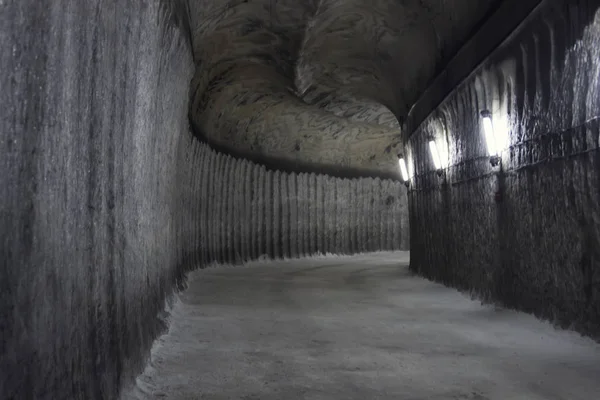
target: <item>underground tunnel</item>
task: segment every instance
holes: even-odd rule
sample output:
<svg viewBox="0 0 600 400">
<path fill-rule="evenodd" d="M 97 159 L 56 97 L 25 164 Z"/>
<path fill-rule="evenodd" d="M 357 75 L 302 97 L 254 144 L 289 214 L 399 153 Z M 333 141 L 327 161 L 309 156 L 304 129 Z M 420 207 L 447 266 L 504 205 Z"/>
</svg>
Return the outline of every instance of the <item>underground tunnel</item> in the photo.
<svg viewBox="0 0 600 400">
<path fill-rule="evenodd" d="M 59 0 L 0 0 L 0 364 L 0 399 L 600 399 L 600 0 Z"/>
</svg>

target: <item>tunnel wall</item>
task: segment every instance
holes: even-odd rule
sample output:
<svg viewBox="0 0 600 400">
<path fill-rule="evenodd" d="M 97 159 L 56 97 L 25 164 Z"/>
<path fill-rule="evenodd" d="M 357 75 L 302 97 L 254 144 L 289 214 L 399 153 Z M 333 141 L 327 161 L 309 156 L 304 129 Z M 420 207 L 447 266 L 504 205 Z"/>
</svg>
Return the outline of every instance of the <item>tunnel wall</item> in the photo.
<svg viewBox="0 0 600 400">
<path fill-rule="evenodd" d="M 178 219 L 182 214 L 175 201 L 179 188 L 177 169 L 186 167 L 178 158 L 182 138 L 188 136 L 187 103 L 193 64 L 185 34 L 185 11 L 177 1 L 142 1 L 67 0 L 44 2 L 33 0 L 7 0 L 0 5 L 0 239 L 0 399 L 116 399 L 119 386 L 141 371 L 153 340 L 165 328 L 158 316 L 164 309 L 166 299 L 182 276 L 181 260 L 186 232 L 178 231 Z"/>
<path fill-rule="evenodd" d="M 187 117 L 190 80 L 194 69 L 189 45 L 186 9 L 179 1 L 89 1 L 67 0 L 49 2 L 8 0 L 0 8 L 0 172 L 0 399 L 116 399 L 119 388 L 128 384 L 142 370 L 152 342 L 165 328 L 165 303 L 176 289 L 184 287 L 184 272 L 215 262 L 237 262 L 262 256 L 285 257 L 327 252 L 337 253 L 406 248 L 408 241 L 406 189 L 396 182 L 376 179 L 342 179 L 321 175 L 274 171 L 215 152 L 192 136 Z"/>
<path fill-rule="evenodd" d="M 508 38 L 440 104 L 406 141 L 407 153 L 413 176 L 409 193 L 409 206 L 411 233 L 411 268 L 424 276 L 470 292 L 483 299 L 528 312 L 598 338 L 600 334 L 600 156 L 598 152 L 600 127 L 600 14 L 598 1 L 555 1 L 542 2 Z M 507 133 L 500 167 L 493 168 L 488 159 L 479 112 L 485 109 L 491 110 L 496 134 Z M 428 147 L 429 137 L 435 138 L 446 166 L 440 178 L 434 170 Z"/>
<path fill-rule="evenodd" d="M 407 196 L 405 186 L 396 181 L 373 178 L 338 178 L 320 174 L 285 172 L 265 168 L 264 166 L 215 151 L 205 144 L 190 138 L 189 161 L 194 175 L 190 192 L 180 200 L 189 204 L 183 207 L 193 214 L 182 223 L 189 225 L 184 229 L 192 234 L 185 248 L 193 248 L 194 242 L 201 252 L 196 262 L 205 265 L 212 263 L 238 263 L 261 257 L 284 258 L 326 253 L 343 254 L 384 250 L 408 250 L 409 240 Z M 202 234 L 193 238 L 194 231 Z"/>
</svg>

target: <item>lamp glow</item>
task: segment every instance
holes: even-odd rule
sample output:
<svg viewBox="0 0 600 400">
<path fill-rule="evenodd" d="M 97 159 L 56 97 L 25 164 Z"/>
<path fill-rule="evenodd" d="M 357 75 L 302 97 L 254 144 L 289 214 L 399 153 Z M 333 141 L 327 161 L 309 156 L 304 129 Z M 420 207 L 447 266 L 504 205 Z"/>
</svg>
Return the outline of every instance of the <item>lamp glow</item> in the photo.
<svg viewBox="0 0 600 400">
<path fill-rule="evenodd" d="M 489 156 L 493 157 L 498 155 L 498 150 L 492 122 L 491 116 L 487 114 L 483 116 L 483 125 L 485 138 L 489 155 Z"/>
<path fill-rule="evenodd" d="M 399 166 L 402 178 L 404 182 L 408 182 L 409 178 L 408 172 L 405 160 L 404 158 L 400 157 L 399 160 Z"/>
<path fill-rule="evenodd" d="M 436 170 L 441 170 L 442 166 L 442 164 L 439 152 L 435 141 L 431 140 L 430 142 L 429 140 L 429 145 L 430 151 L 432 158 Z"/>
</svg>

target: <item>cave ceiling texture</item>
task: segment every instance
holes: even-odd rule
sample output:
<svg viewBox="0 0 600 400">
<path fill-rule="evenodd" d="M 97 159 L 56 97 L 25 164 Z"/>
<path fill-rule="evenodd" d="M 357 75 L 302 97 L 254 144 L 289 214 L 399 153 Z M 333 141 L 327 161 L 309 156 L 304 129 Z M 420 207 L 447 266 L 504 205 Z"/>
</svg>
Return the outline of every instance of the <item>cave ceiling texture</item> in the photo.
<svg viewBox="0 0 600 400">
<path fill-rule="evenodd" d="M 219 149 L 257 161 L 285 168 L 318 170 L 330 173 L 352 171 L 361 175 L 397 176 L 397 154 L 402 151 L 401 125 L 411 107 L 430 82 L 500 1 L 494 0 L 189 0 L 191 41 L 197 69 L 191 87 L 190 118 L 194 132 Z"/>
</svg>

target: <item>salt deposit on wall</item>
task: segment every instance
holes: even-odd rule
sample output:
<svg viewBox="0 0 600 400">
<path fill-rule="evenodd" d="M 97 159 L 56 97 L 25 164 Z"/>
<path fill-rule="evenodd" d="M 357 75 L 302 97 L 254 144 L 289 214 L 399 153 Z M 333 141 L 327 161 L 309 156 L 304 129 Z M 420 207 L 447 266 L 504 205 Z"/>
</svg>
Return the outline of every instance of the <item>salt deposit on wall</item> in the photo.
<svg viewBox="0 0 600 400">
<path fill-rule="evenodd" d="M 485 298 L 536 314 L 591 335 L 599 336 L 600 318 L 600 199 L 599 195 L 600 71 L 600 13 L 597 2 L 565 1 L 544 2 L 517 32 L 497 50 L 427 118 L 407 142 L 408 158 L 414 163 L 415 177 L 409 196 L 411 215 L 411 267 L 427 276 L 476 293 Z M 501 169 L 490 166 L 479 114 L 484 109 L 491 110 L 497 135 L 506 134 Z M 433 170 L 427 145 L 432 136 L 446 150 L 448 166 L 441 180 Z"/>
<path fill-rule="evenodd" d="M 266 0 L 218 2 L 210 0 L 190 1 L 192 33 L 197 70 L 193 83 L 191 116 L 196 133 L 229 151 L 260 161 L 272 159 L 298 166 L 319 166 L 324 169 L 335 167 L 352 168 L 362 175 L 398 177 L 396 155 L 401 150 L 399 121 L 403 120 L 408 109 L 439 68 L 467 37 L 476 24 L 497 1 L 437 0 L 400 2 L 393 0 L 292 0 L 278 1 Z"/>
<path fill-rule="evenodd" d="M 376 178 L 345 179 L 306 173 L 291 173 L 269 170 L 263 166 L 217 152 L 191 138 L 193 156 L 191 170 L 198 172 L 190 183 L 197 196 L 191 206 L 190 219 L 199 225 L 198 236 L 193 237 L 201 253 L 196 266 L 214 262 L 237 263 L 260 257 L 278 258 L 330 253 L 347 254 L 370 251 L 408 249 L 409 244 L 406 188 L 398 182 Z"/>
</svg>

